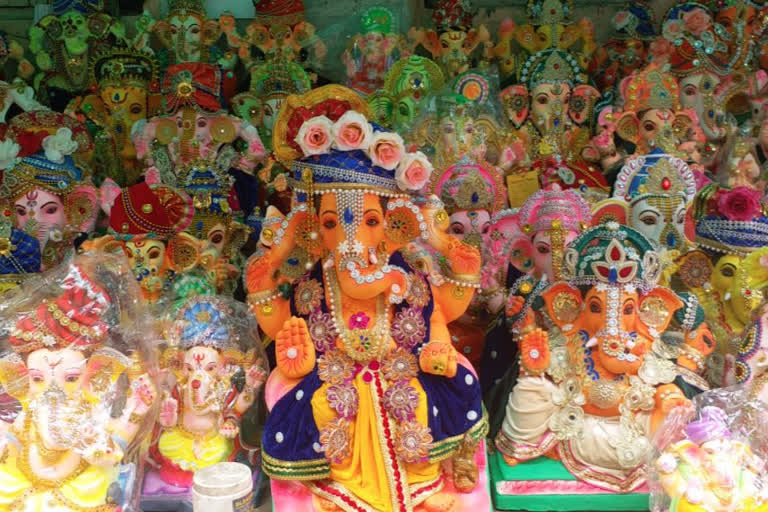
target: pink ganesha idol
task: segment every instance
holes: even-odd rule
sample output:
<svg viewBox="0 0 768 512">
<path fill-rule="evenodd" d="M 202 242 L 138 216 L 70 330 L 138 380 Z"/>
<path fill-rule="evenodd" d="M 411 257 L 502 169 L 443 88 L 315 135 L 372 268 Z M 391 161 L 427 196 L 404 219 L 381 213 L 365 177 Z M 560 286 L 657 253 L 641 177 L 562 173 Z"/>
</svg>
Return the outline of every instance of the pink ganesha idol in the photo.
<svg viewBox="0 0 768 512">
<path fill-rule="evenodd" d="M 161 358 L 161 367 L 168 373 L 159 420 L 159 431 L 150 448 L 150 470 L 144 478 L 142 505 L 145 509 L 156 510 L 159 506 L 190 500 L 193 478 L 196 471 L 220 462 L 235 461 L 246 463 L 254 469 L 254 481 L 259 473 L 253 463 L 255 447 L 249 447 L 241 431 L 241 418 L 256 403 L 267 375 L 267 364 L 259 338 L 256 320 L 245 305 L 223 296 L 198 296 L 183 303 L 168 327 L 166 337 L 167 344 Z"/>
</svg>

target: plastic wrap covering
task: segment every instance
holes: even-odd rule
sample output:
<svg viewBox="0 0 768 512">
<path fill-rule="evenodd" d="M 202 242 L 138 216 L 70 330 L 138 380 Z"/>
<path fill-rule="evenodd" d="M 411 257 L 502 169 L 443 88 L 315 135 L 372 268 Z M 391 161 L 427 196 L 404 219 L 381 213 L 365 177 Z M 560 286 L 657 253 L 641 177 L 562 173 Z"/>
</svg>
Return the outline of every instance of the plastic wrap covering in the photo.
<svg viewBox="0 0 768 512">
<path fill-rule="evenodd" d="M 750 392 L 742 388 L 726 388 L 704 393 L 694 398 L 692 408 L 677 408 L 672 411 L 656 434 L 656 450 L 650 465 L 651 509 L 655 512 L 745 512 L 768 511 L 768 475 L 766 471 L 766 434 L 764 426 L 768 417 L 765 403 L 754 399 Z"/>
<path fill-rule="evenodd" d="M 253 471 L 253 481 L 256 488 L 260 474 L 257 447 L 263 415 L 263 385 L 269 370 L 267 361 L 259 338 L 256 320 L 245 305 L 223 296 L 198 296 L 188 300 L 174 310 L 164 324 L 165 343 L 160 364 L 164 375 L 159 422 L 159 428 L 150 448 L 150 461 L 152 469 L 147 472 L 143 485 L 142 508 L 146 510 L 177 510 L 180 503 L 192 504 L 191 488 L 195 471 L 223 461 L 237 461 L 249 465 Z"/>
<path fill-rule="evenodd" d="M 157 361 L 156 353 L 157 341 L 138 286 L 124 257 L 98 254 L 77 256 L 50 271 L 27 280 L 22 287 L 7 293 L 0 308 L 0 409 L 0 427 L 2 431 L 0 474 L 0 510 L 23 510 L 28 512 L 97 510 L 102 511 L 137 511 L 138 484 L 141 480 L 144 440 L 151 431 L 158 410 Z"/>
</svg>

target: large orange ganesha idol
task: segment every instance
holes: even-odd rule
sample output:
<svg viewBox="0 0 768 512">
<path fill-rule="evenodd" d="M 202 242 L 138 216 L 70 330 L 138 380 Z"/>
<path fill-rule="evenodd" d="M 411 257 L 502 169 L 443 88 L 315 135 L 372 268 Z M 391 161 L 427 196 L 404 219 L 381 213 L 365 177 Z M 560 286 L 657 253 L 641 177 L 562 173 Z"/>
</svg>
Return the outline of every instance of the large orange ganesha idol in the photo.
<svg viewBox="0 0 768 512">
<path fill-rule="evenodd" d="M 272 493 L 277 510 L 410 512 L 415 511 L 489 509 L 490 503 L 478 465 L 486 463 L 478 445 L 488 429 L 479 384 L 467 361 L 452 348 L 447 326 L 467 309 L 480 274 L 480 252 L 447 234 L 448 216 L 435 196 L 417 205 L 411 197 L 426 184 L 432 169 L 424 154 L 405 152 L 401 137 L 368 122 L 369 108 L 351 89 L 329 85 L 302 96 L 289 96 L 276 122 L 274 145 L 277 158 L 290 163 L 294 189 L 293 208 L 286 218 L 268 210 L 261 238 L 263 244 L 245 268 L 248 298 L 263 330 L 275 340 L 277 367 L 266 386 L 267 402 L 271 407 L 262 442 L 264 471 L 272 478 Z M 441 256 L 440 275 L 426 275 L 409 266 L 400 250 L 418 238 Z M 306 273 L 291 280 L 290 260 L 301 261 Z"/>
<path fill-rule="evenodd" d="M 687 403 L 687 399 L 675 383 L 679 372 L 675 364 L 664 357 L 662 334 L 667 331 L 674 312 L 684 305 L 673 290 L 656 285 L 661 268 L 654 246 L 639 232 L 612 221 L 584 232 L 566 250 L 563 269 L 564 281 L 555 282 L 542 292 L 543 311 L 548 321 L 522 328 L 520 346 L 521 374 L 509 398 L 506 417 L 495 443 L 510 465 L 544 456 L 559 459 L 567 471 L 576 476 L 585 493 L 628 493 L 642 488 L 645 482 L 645 459 L 651 446 L 649 437 L 672 407 Z M 505 483 L 508 491 L 520 485 L 520 481 Z M 555 326 L 545 332 L 541 325 Z"/>
</svg>

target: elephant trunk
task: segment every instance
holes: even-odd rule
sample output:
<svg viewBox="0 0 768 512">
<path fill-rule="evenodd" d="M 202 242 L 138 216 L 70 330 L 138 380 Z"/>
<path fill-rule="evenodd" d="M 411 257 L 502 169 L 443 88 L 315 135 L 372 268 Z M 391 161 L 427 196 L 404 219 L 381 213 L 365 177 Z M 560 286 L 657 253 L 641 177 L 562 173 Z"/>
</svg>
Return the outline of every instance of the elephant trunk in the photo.
<svg viewBox="0 0 768 512">
<path fill-rule="evenodd" d="M 379 261 L 374 250 L 361 254 L 352 259 L 341 256 L 335 258 L 335 268 L 340 288 L 345 295 L 358 300 L 368 300 L 390 292 L 397 294 L 404 292 L 404 277 L 399 268 Z"/>
</svg>

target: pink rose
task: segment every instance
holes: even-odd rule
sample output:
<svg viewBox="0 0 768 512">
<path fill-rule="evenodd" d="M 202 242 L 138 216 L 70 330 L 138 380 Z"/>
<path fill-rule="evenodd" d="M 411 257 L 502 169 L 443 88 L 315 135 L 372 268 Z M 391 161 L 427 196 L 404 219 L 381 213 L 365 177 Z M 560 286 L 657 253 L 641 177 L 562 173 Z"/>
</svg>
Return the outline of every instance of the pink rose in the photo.
<svg viewBox="0 0 768 512">
<path fill-rule="evenodd" d="M 368 155 L 374 165 L 378 166 L 387 170 L 392 170 L 396 168 L 405 152 L 403 139 L 398 134 L 391 132 L 376 132 L 373 136 L 368 151 Z"/>
<path fill-rule="evenodd" d="M 354 150 L 366 150 L 370 145 L 373 134 L 373 129 L 364 116 L 357 111 L 349 110 L 340 117 L 333 126 L 334 144 L 335 148 L 343 151 Z"/>
<path fill-rule="evenodd" d="M 761 210 L 760 196 L 759 192 L 748 187 L 741 186 L 736 187 L 729 191 L 723 191 L 717 195 L 717 206 L 720 213 L 730 220 L 735 221 L 749 221 L 759 215 Z"/>
<path fill-rule="evenodd" d="M 306 121 L 302 124 L 296 137 L 295 141 L 300 147 L 304 155 L 307 156 L 328 153 L 333 141 L 332 136 L 333 122 L 325 116 L 317 116 Z"/>
<path fill-rule="evenodd" d="M 433 169 L 432 165 L 427 158 L 422 152 L 407 153 L 400 163 L 395 174 L 395 178 L 399 188 L 403 190 L 418 190 L 424 187 L 429 179 Z"/>
<path fill-rule="evenodd" d="M 673 49 L 672 43 L 668 40 L 660 37 L 656 39 L 650 44 L 649 48 L 649 52 L 653 60 L 664 60 L 672 53 Z"/>
<path fill-rule="evenodd" d="M 676 20 L 667 20 L 662 27 L 662 33 L 663 37 L 671 41 L 673 41 L 681 36 L 683 28 L 681 23 Z"/>
<path fill-rule="evenodd" d="M 683 20 L 684 28 L 695 35 L 698 36 L 706 30 L 710 28 L 711 24 L 711 17 L 704 9 L 696 7 L 683 15 Z"/>
</svg>

